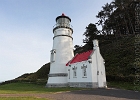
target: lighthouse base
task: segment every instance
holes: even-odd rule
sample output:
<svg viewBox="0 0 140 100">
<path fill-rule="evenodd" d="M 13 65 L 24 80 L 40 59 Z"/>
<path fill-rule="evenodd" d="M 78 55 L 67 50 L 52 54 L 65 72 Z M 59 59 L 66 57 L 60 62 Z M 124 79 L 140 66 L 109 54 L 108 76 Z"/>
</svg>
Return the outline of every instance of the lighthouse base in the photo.
<svg viewBox="0 0 140 100">
<path fill-rule="evenodd" d="M 52 74 L 48 74 L 48 78 L 49 76 L 48 81 L 48 83 L 47 81 L 46 87 L 67 87 L 68 86 L 67 79 L 68 74 L 66 73 L 50 73 Z"/>
<path fill-rule="evenodd" d="M 68 87 L 68 84 L 66 83 L 60 83 L 58 84 L 54 83 L 50 83 L 45 85 L 47 86 L 45 87 Z"/>
</svg>

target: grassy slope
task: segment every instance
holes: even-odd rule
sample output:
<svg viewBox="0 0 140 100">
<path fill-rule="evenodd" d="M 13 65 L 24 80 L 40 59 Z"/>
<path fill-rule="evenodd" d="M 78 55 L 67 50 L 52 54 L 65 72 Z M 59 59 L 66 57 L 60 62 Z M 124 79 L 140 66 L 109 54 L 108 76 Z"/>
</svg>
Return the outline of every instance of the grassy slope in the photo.
<svg viewBox="0 0 140 100">
<path fill-rule="evenodd" d="M 37 81 L 41 81 L 39 82 L 43 81 L 41 82 L 46 82 L 46 81 L 48 78 L 48 76 L 50 68 L 50 63 L 46 63 L 48 64 L 43 65 L 38 71 L 34 73 L 24 74 L 15 79 L 16 80 L 24 80 Z"/>
</svg>

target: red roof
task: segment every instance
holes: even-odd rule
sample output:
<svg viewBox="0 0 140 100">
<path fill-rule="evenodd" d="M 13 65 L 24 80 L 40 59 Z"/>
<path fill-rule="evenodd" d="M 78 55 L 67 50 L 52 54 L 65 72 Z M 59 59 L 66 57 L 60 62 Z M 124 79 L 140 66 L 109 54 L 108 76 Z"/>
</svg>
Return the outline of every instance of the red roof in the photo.
<svg viewBox="0 0 140 100">
<path fill-rule="evenodd" d="M 75 55 L 75 57 L 70 61 L 65 65 L 68 66 L 70 64 L 79 62 L 88 60 L 89 57 L 93 51 L 94 50 L 90 50 L 90 51 L 85 52 Z"/>
<path fill-rule="evenodd" d="M 62 16 L 65 16 L 64 12 L 63 14 L 62 12 Z"/>
</svg>

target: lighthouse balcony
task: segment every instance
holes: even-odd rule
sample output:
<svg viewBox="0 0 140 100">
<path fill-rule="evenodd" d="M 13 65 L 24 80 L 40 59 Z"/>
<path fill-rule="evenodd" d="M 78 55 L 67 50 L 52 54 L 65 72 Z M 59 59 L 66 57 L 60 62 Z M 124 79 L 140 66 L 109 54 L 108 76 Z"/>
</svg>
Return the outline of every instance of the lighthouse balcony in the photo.
<svg viewBox="0 0 140 100">
<path fill-rule="evenodd" d="M 71 25 L 66 23 L 62 23 L 60 24 L 55 24 L 53 27 L 53 33 L 56 29 L 61 28 L 67 28 L 72 30 L 72 33 L 73 31 L 72 27 L 73 29 L 73 26 Z"/>
</svg>

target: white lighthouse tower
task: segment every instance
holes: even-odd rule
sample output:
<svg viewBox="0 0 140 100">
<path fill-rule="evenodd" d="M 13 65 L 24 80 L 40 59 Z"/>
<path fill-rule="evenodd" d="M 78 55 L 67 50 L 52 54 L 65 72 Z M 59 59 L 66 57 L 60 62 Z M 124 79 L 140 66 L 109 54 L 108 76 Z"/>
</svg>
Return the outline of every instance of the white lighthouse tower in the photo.
<svg viewBox="0 0 140 100">
<path fill-rule="evenodd" d="M 46 85 L 48 87 L 66 87 L 68 85 L 67 82 L 67 74 L 68 76 L 67 72 L 66 63 L 71 60 L 74 56 L 73 51 L 73 40 L 72 36 L 73 30 L 70 24 L 71 20 L 67 15 L 66 17 L 63 13 L 62 15 L 57 17 L 56 20 L 56 24 L 53 29 L 54 36 L 53 39 L 53 47 L 51 51 L 50 64 L 51 62 L 50 67 L 50 72 L 48 76 L 48 81 Z"/>
</svg>

